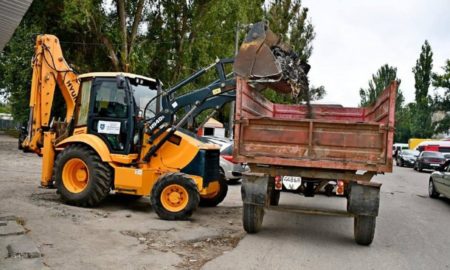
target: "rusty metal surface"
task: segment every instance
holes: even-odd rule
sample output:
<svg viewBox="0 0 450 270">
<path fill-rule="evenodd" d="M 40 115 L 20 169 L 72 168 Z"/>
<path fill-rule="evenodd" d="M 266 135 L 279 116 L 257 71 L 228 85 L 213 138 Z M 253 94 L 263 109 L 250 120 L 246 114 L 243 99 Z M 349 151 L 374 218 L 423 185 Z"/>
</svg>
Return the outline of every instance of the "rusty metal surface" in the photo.
<svg viewBox="0 0 450 270">
<path fill-rule="evenodd" d="M 392 83 L 383 93 L 373 106 L 365 108 L 347 108 L 336 106 L 323 106 L 319 105 L 312 107 L 315 119 L 305 119 L 307 110 L 304 105 L 281 105 L 271 103 L 250 87 L 245 80 L 238 78 L 237 91 L 235 137 L 236 142 L 234 154 L 236 161 L 249 163 L 316 168 L 350 170 L 362 170 L 374 172 L 392 172 L 392 159 L 391 152 L 393 137 L 395 99 L 397 87 L 397 83 Z"/>
<path fill-rule="evenodd" d="M 236 74 L 247 79 L 254 77 L 261 78 L 280 76 L 282 71 L 280 66 L 271 51 L 270 47 L 275 45 L 280 39 L 268 29 L 265 23 L 260 22 L 253 25 L 243 42 L 235 59 L 233 69 Z"/>
</svg>

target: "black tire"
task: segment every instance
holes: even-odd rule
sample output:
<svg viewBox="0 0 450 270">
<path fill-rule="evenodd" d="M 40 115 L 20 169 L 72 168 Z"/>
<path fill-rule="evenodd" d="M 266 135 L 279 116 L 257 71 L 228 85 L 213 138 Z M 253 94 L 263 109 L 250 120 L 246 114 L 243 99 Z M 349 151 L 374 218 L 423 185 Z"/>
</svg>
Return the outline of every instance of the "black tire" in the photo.
<svg viewBox="0 0 450 270">
<path fill-rule="evenodd" d="M 186 174 L 180 173 L 168 173 L 161 176 L 155 183 L 151 192 L 151 196 L 150 200 L 153 208 L 156 213 L 161 219 L 168 220 L 185 220 L 189 218 L 197 208 L 199 204 L 200 198 L 196 183 L 190 178 Z M 161 200 L 161 196 L 165 188 L 171 185 L 177 185 L 183 187 L 187 193 L 188 198 L 187 205 L 182 209 L 178 211 L 171 211 L 171 209 L 166 209 L 163 204 Z"/>
<path fill-rule="evenodd" d="M 67 147 L 60 153 L 57 156 L 54 166 L 53 173 L 56 187 L 61 198 L 65 203 L 78 206 L 87 207 L 92 207 L 98 205 L 109 193 L 111 188 L 113 177 L 112 170 L 108 164 L 103 162 L 95 151 L 87 146 L 79 144 L 75 144 Z M 65 164 L 72 159 L 81 159 L 86 164 L 88 172 L 88 179 L 86 188 L 82 191 L 78 193 L 71 192 L 64 184 L 62 176 L 62 172 Z"/>
<path fill-rule="evenodd" d="M 204 197 L 200 197 L 200 201 L 199 205 L 203 207 L 214 207 L 221 203 L 225 198 L 227 194 L 228 190 L 228 185 L 223 174 L 221 172 L 220 179 L 218 180 L 219 184 L 219 190 L 217 194 L 213 197 L 208 198 Z"/>
<path fill-rule="evenodd" d="M 260 231 L 263 220 L 264 214 L 264 210 L 263 206 L 248 204 L 244 203 L 243 208 L 243 223 L 244 229 L 247 233 L 252 234 L 256 233 Z"/>
<path fill-rule="evenodd" d="M 436 191 L 433 180 L 431 178 L 429 181 L 429 187 L 428 189 L 429 193 L 429 197 L 432 198 L 438 198 L 440 194 Z"/>
<path fill-rule="evenodd" d="M 270 195 L 270 205 L 273 206 L 277 206 L 279 205 L 280 195 L 281 194 L 280 190 L 278 190 L 272 189 Z"/>
<path fill-rule="evenodd" d="M 371 244 L 374 238 L 376 223 L 376 217 L 374 216 L 366 216 L 358 215 L 354 217 L 354 234 L 355 242 L 360 245 L 364 245 L 367 246 Z"/>
<path fill-rule="evenodd" d="M 422 167 L 419 162 L 418 167 L 418 171 L 421 172 L 423 171 Z"/>
</svg>

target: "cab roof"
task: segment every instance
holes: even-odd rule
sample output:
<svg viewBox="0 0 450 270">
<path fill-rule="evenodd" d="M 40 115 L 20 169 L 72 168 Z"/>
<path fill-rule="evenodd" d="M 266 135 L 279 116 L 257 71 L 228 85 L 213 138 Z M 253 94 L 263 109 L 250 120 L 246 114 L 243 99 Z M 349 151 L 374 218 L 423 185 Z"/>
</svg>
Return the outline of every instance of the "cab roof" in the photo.
<svg viewBox="0 0 450 270">
<path fill-rule="evenodd" d="M 130 73 L 122 72 L 90 72 L 92 73 L 87 73 L 79 75 L 78 78 L 80 79 L 84 78 L 103 77 L 115 77 L 119 75 L 121 75 L 125 77 L 133 78 L 133 79 L 137 78 L 153 82 L 156 82 L 156 79 L 147 77 L 140 75 Z"/>
</svg>

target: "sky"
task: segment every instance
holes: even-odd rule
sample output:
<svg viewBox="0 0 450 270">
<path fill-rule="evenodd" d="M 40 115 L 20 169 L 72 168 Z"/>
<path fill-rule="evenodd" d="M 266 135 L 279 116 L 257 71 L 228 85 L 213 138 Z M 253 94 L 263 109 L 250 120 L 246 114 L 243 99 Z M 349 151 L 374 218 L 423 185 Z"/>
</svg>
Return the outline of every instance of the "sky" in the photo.
<svg viewBox="0 0 450 270">
<path fill-rule="evenodd" d="M 412 70 L 418 58 L 424 41 L 428 40 L 433 51 L 433 71 L 441 73 L 446 60 L 450 58 L 450 0 L 444 0 L 311 0 L 302 0 L 303 7 L 309 7 L 309 15 L 316 30 L 316 37 L 313 43 L 313 53 L 310 59 L 311 69 L 309 74 L 311 84 L 316 86 L 324 85 L 328 94 L 320 103 L 335 103 L 347 106 L 358 106 L 360 100 L 359 91 L 361 87 L 367 88 L 370 78 L 380 67 L 386 63 L 397 68 L 397 77 L 401 79 L 401 89 L 405 97 L 406 102 L 414 102 L 414 76 Z M 433 94 L 433 86 L 428 93 Z"/>
</svg>

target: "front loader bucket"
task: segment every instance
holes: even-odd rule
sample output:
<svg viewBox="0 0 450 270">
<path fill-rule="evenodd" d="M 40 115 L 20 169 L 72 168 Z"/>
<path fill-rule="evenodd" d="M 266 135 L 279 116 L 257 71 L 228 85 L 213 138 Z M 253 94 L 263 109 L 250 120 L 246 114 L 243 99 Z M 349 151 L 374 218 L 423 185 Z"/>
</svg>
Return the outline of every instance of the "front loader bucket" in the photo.
<svg viewBox="0 0 450 270">
<path fill-rule="evenodd" d="M 264 22 L 259 22 L 254 25 L 248 33 L 244 41 L 241 45 L 240 49 L 235 59 L 233 68 L 235 73 L 240 76 L 247 79 L 256 78 L 279 77 L 282 72 L 280 65 L 277 61 L 271 50 L 271 48 L 280 42 L 280 38 L 271 31 Z"/>
<path fill-rule="evenodd" d="M 304 63 L 300 63 L 300 60 L 289 45 L 282 42 L 280 37 L 273 33 L 265 22 L 258 22 L 253 25 L 242 43 L 234 62 L 233 69 L 234 73 L 250 82 L 260 85 L 262 88 L 269 87 L 281 93 L 290 93 L 294 96 L 298 96 L 300 92 L 308 90 L 306 74 L 309 68 L 305 68 Z"/>
</svg>

